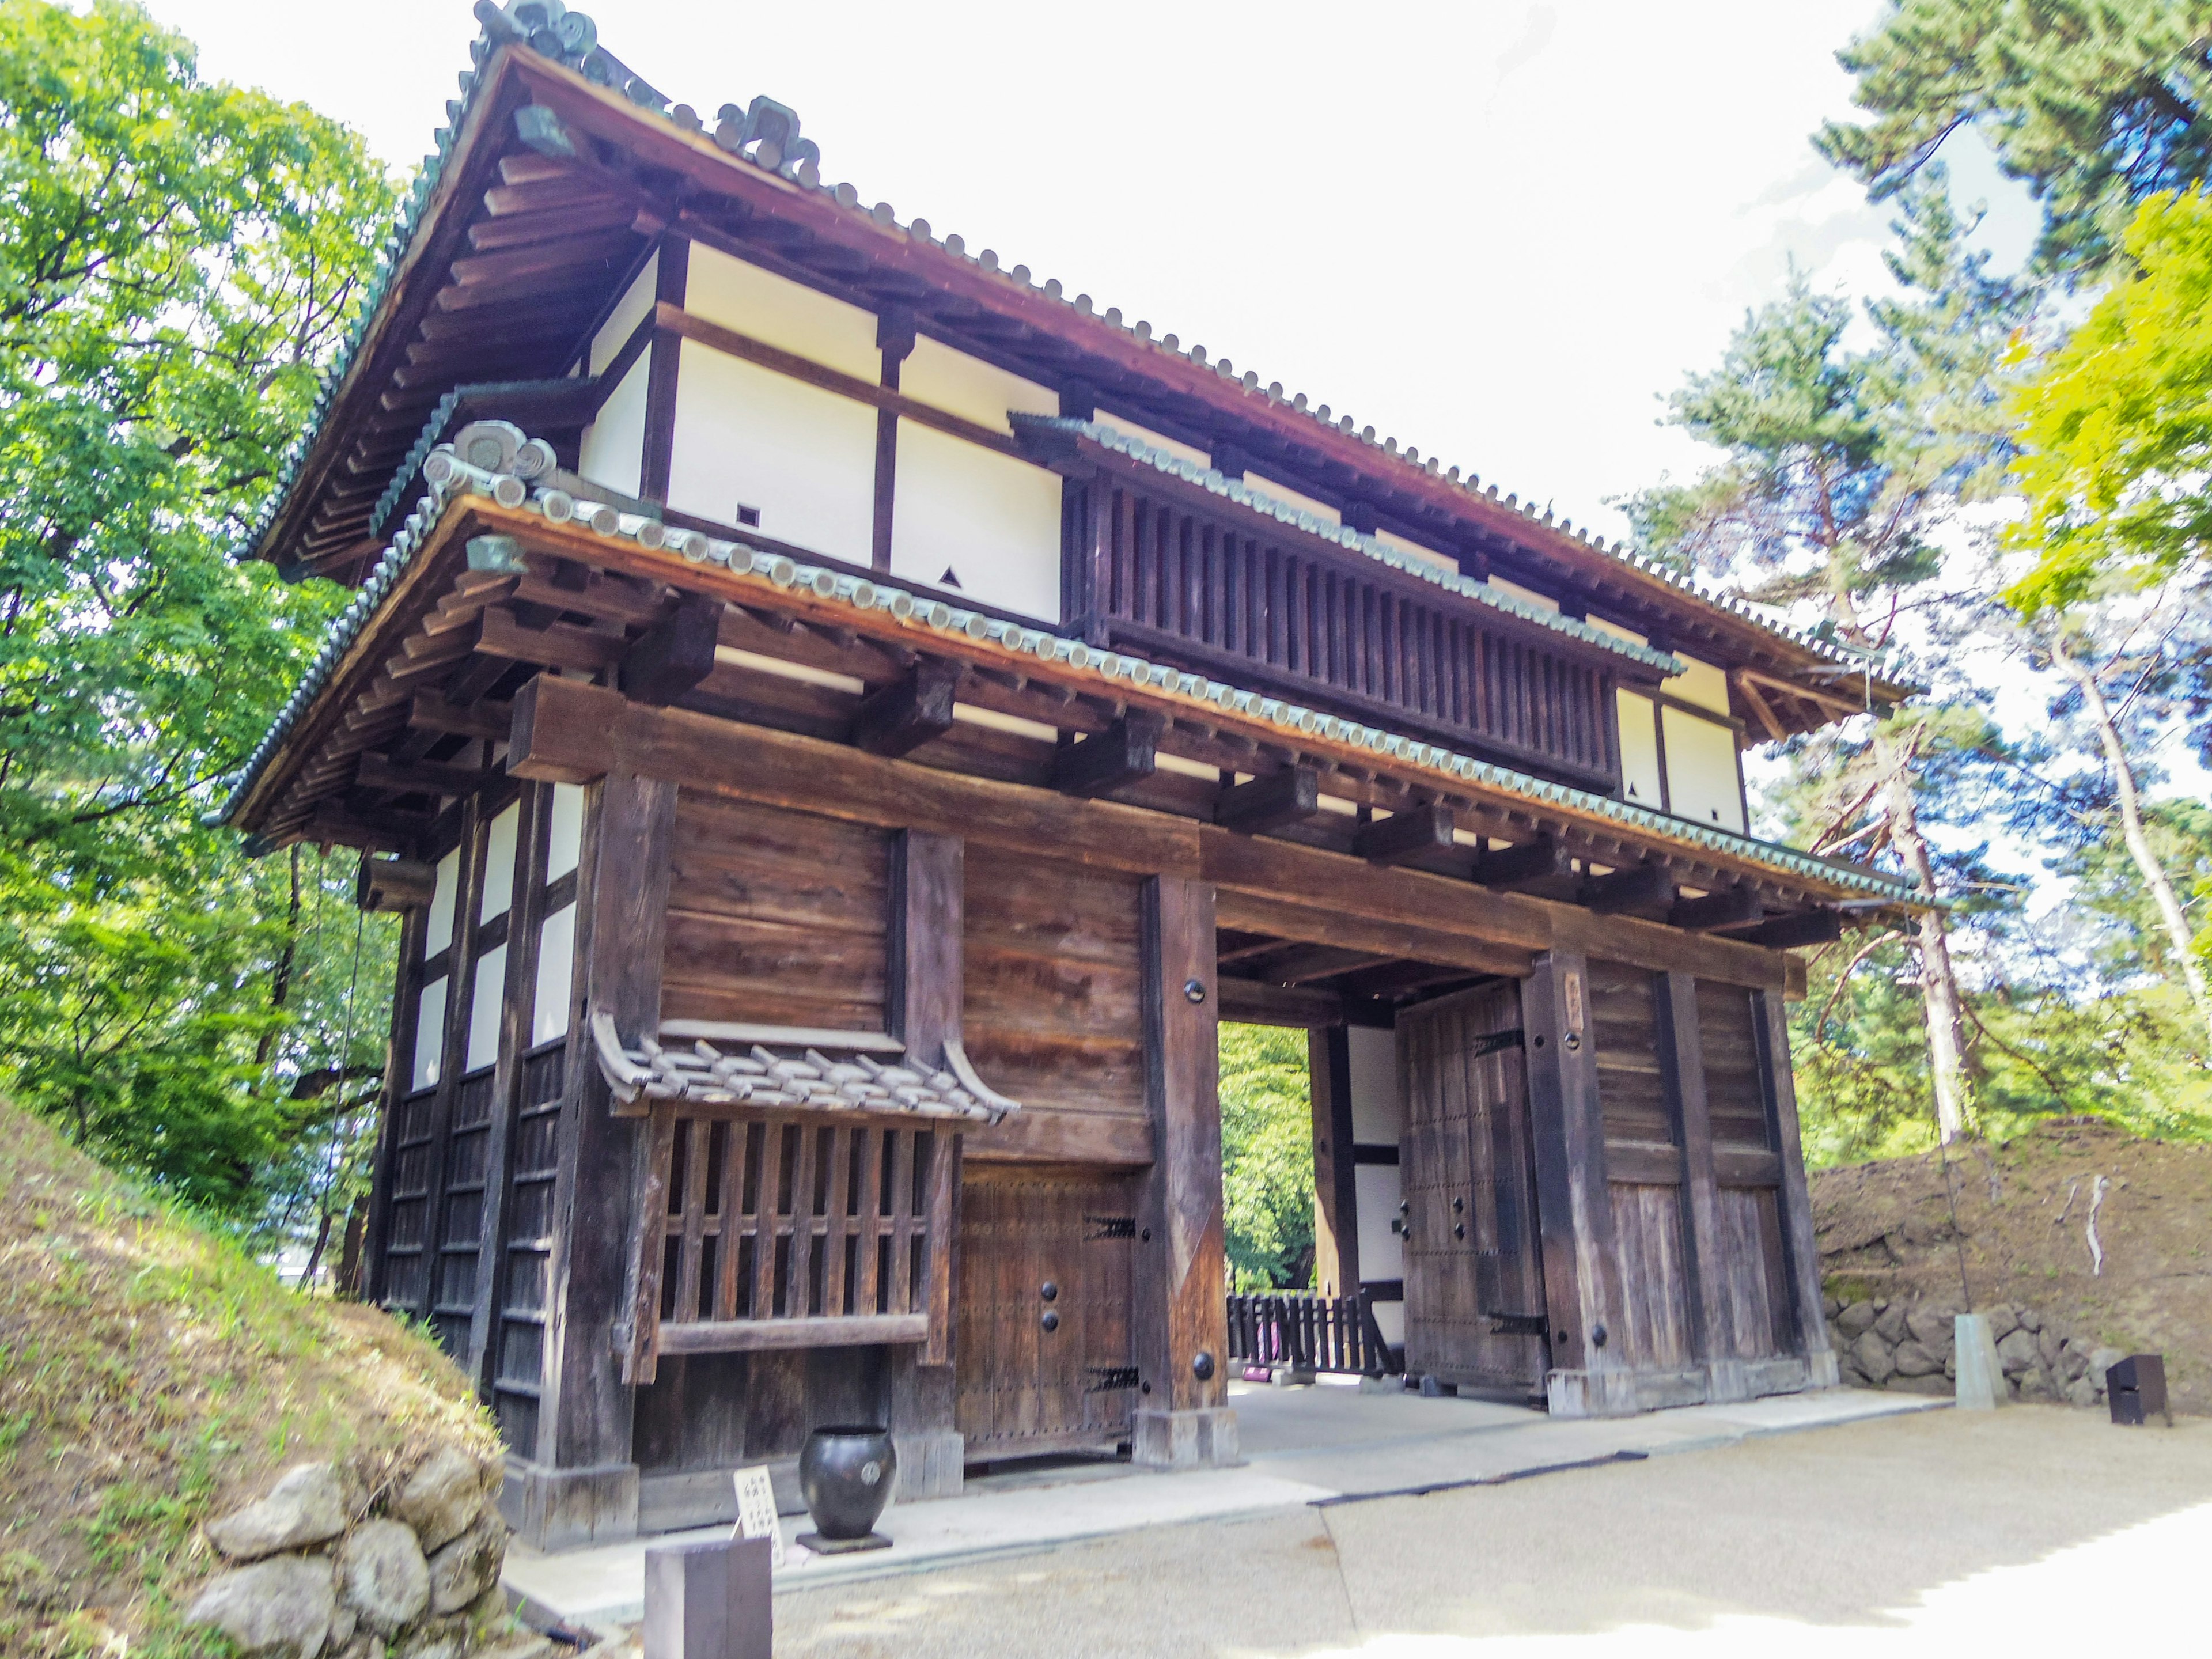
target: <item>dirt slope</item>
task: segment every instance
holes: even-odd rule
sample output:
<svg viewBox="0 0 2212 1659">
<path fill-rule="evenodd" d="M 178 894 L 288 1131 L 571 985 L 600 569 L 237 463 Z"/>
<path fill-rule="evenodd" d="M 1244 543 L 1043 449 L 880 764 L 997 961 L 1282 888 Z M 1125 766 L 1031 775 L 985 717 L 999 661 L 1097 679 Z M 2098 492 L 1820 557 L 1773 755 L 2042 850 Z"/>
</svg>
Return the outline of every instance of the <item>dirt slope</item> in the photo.
<svg viewBox="0 0 2212 1659">
<path fill-rule="evenodd" d="M 2212 1147 L 2137 1139 L 2094 1119 L 2057 1120 L 2001 1146 L 1972 1145 L 1953 1152 L 1948 1170 L 1937 1153 L 1813 1172 L 1813 1208 L 1829 1289 L 1851 1301 L 1864 1296 L 1961 1304 L 1961 1268 L 1975 1308 L 2008 1303 L 2061 1319 L 2071 1328 L 2127 1352 L 2162 1352 L 2177 1409 L 2212 1413 Z"/>
<path fill-rule="evenodd" d="M 0 1104 L 0 1655 L 129 1655 L 137 1659 L 215 1651 L 217 1638 L 177 1625 L 178 1607 L 215 1564 L 198 1523 L 260 1494 L 281 1470 L 302 1462 L 349 1456 L 372 1487 L 433 1437 L 490 1455 L 496 1440 L 461 1376 L 431 1345 L 372 1309 L 301 1298 L 228 1243 L 195 1227 L 62 1143 L 45 1125 Z"/>
</svg>

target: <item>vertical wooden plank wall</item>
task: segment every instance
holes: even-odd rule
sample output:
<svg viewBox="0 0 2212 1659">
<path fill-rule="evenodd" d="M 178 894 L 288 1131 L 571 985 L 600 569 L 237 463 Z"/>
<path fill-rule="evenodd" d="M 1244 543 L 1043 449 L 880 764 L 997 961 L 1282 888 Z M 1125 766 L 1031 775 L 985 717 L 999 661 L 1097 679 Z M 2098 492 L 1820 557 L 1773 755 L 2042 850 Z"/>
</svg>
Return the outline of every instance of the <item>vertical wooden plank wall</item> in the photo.
<svg viewBox="0 0 2212 1659">
<path fill-rule="evenodd" d="M 1142 948 L 1147 1102 L 1155 1136 L 1155 1158 L 1143 1182 L 1133 1298 L 1140 1400 L 1133 1424 L 1133 1456 L 1141 1465 L 1172 1468 L 1233 1462 L 1237 1457 L 1235 1414 L 1226 1408 L 1227 1343 L 1218 1073 L 1214 903 L 1212 886 L 1189 878 L 1157 876 L 1142 890 Z"/>
</svg>

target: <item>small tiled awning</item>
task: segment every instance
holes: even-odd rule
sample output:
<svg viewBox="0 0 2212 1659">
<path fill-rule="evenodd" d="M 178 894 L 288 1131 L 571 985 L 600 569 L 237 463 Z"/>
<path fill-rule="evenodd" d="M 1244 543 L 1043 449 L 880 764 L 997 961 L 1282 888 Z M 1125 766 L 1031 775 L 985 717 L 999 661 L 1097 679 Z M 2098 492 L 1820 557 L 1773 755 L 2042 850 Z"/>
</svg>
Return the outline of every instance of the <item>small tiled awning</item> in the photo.
<svg viewBox="0 0 2212 1659">
<path fill-rule="evenodd" d="M 626 1104 L 643 1099 L 771 1110 L 813 1110 L 924 1117 L 995 1124 L 1021 1107 L 981 1082 L 957 1040 L 945 1044 L 946 1070 L 925 1069 L 908 1064 L 903 1042 L 884 1034 L 695 1021 L 671 1021 L 633 1048 L 622 1042 L 611 1017 L 601 1011 L 590 1022 L 599 1066 L 616 1097 Z"/>
</svg>

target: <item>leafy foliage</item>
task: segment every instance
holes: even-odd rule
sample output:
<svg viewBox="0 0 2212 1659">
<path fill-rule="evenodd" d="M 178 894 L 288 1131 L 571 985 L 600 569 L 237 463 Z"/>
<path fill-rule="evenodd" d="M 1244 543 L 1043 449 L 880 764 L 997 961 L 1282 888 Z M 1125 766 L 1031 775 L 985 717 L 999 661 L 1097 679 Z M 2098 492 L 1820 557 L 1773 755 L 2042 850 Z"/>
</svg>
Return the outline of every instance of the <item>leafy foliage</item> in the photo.
<svg viewBox="0 0 2212 1659">
<path fill-rule="evenodd" d="M 1969 125 L 1983 134 L 2007 174 L 2025 180 L 2046 211 L 2038 262 L 2051 272 L 2094 276 L 2110 257 L 2136 202 L 2203 180 L 2212 154 L 2212 6 L 2203 0 L 1895 0 L 1878 26 L 1838 55 L 1858 80 L 1855 100 L 1874 118 L 1864 125 L 1830 122 L 1814 137 L 1822 153 L 1867 181 L 1876 200 L 1895 194 L 1930 165 L 1948 138 Z"/>
<path fill-rule="evenodd" d="M 301 1127 L 292 1093 L 306 1056 L 347 1040 L 330 999 L 293 994 L 338 976 L 308 952 L 301 930 L 317 907 L 298 866 L 247 865 L 230 833 L 197 822 L 261 732 L 341 596 L 324 584 L 289 586 L 229 552 L 262 500 L 358 298 L 392 187 L 356 136 L 308 111 L 198 77 L 190 45 L 118 0 L 77 12 L 36 0 L 0 0 L 0 1054 L 15 1097 L 181 1196 L 244 1223 L 259 1215 L 272 1157 Z M 327 1068 L 334 1079 L 373 1065 L 381 1018 L 362 1009 L 352 1051 Z M 313 878 L 342 887 L 346 872 L 313 862 Z M 303 1044 L 284 1036 L 302 1018 L 323 1024 Z"/>
<path fill-rule="evenodd" d="M 1255 1290 L 1310 1287 L 1315 1262 L 1315 1181 L 1306 1033 L 1281 1028 L 1225 1024 L 1220 1028 L 1220 1080 L 1226 1254 L 1232 1289 Z"/>
</svg>

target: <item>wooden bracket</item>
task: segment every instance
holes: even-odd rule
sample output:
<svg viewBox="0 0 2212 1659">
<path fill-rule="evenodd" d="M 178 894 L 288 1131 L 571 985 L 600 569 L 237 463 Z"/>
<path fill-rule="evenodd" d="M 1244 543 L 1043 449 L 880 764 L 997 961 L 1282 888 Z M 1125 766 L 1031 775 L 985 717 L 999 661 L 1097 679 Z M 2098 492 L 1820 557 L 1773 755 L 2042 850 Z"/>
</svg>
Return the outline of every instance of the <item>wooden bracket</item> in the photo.
<svg viewBox="0 0 2212 1659">
<path fill-rule="evenodd" d="M 1052 778 L 1053 787 L 1064 793 L 1086 796 L 1101 796 L 1152 775 L 1157 769 L 1156 746 L 1165 729 L 1165 718 L 1149 710 L 1131 709 L 1105 731 L 1059 751 Z"/>
<path fill-rule="evenodd" d="M 1353 849 L 1356 855 L 1375 864 L 1395 865 L 1455 848 L 1455 821 L 1450 807 L 1432 803 L 1412 807 L 1361 827 L 1354 838 Z"/>
<path fill-rule="evenodd" d="M 860 706 L 853 720 L 850 739 L 859 748 L 878 756 L 897 758 L 951 730 L 953 723 L 955 695 L 963 673 L 958 665 L 927 659 L 917 664 L 910 675 L 871 695 Z"/>
<path fill-rule="evenodd" d="M 1771 949 L 1780 949 L 1831 943 L 1842 938 L 1842 917 L 1834 911 L 1815 909 L 1771 921 L 1756 928 L 1735 935 L 1741 941 Z"/>
<path fill-rule="evenodd" d="M 1319 775 L 1316 768 L 1294 765 L 1223 790 L 1214 804 L 1214 822 L 1221 826 L 1249 834 L 1259 833 L 1315 817 L 1319 811 Z"/>
<path fill-rule="evenodd" d="M 364 752 L 357 760 L 356 781 L 362 787 L 398 794 L 422 793 L 434 797 L 471 794 L 491 775 L 489 770 L 421 761 L 404 765 L 375 752 Z"/>
<path fill-rule="evenodd" d="M 1549 882 L 1571 874 L 1569 859 L 1564 849 L 1548 836 L 1502 849 L 1485 851 L 1475 863 L 1474 879 L 1485 886 L 1513 889 Z"/>
<path fill-rule="evenodd" d="M 1671 874 L 1662 865 L 1644 863 L 1584 881 L 1577 896 L 1579 902 L 1593 911 L 1606 914 L 1673 904 L 1675 890 Z"/>
<path fill-rule="evenodd" d="M 721 600 L 692 594 L 681 599 L 673 611 L 635 641 L 623 657 L 619 675 L 620 689 L 632 701 L 656 706 L 672 705 L 696 687 L 713 671 L 723 605 Z"/>
<path fill-rule="evenodd" d="M 1672 906 L 1668 917 L 1668 925 L 1692 931 L 1733 927 L 1759 921 L 1762 913 L 1761 901 L 1754 889 L 1741 885 L 1718 890 L 1698 898 L 1680 900 Z"/>
<path fill-rule="evenodd" d="M 403 859 L 383 859 L 363 855 L 356 885 L 356 906 L 364 910 L 378 912 L 401 912 L 426 907 L 432 902 L 436 884 L 436 870 L 433 864 Z"/>
</svg>

